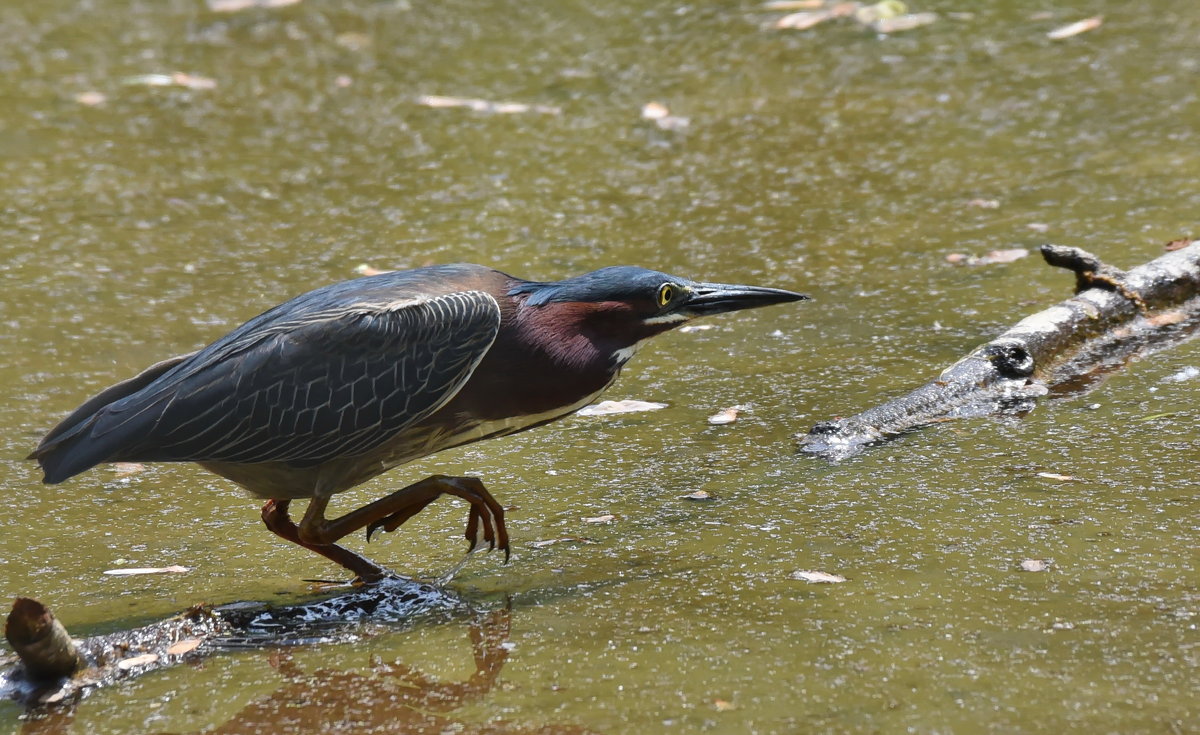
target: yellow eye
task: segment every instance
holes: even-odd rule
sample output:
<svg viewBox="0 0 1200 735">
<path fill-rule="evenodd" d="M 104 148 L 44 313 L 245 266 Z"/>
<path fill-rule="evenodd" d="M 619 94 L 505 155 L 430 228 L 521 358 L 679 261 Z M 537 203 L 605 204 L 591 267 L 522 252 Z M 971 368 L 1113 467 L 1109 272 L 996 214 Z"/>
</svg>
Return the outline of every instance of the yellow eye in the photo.
<svg viewBox="0 0 1200 735">
<path fill-rule="evenodd" d="M 670 303 L 675 294 L 675 288 L 670 284 L 663 284 L 660 288 L 658 295 L 658 306 L 663 307 Z"/>
</svg>

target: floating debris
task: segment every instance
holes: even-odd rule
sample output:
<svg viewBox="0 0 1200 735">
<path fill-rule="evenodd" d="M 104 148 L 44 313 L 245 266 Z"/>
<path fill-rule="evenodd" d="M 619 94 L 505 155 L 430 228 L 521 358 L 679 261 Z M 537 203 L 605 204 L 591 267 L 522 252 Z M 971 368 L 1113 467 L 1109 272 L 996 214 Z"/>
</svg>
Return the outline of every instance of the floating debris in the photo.
<svg viewBox="0 0 1200 735">
<path fill-rule="evenodd" d="M 937 22 L 939 16 L 932 12 L 921 12 L 923 13 L 906 14 L 890 18 L 884 18 L 875 21 L 869 25 L 878 33 L 887 34 L 900 32 L 914 29 Z"/>
<path fill-rule="evenodd" d="M 155 663 L 160 659 L 157 654 L 148 653 L 124 659 L 117 662 L 117 668 L 125 672 L 137 667 Z"/>
<path fill-rule="evenodd" d="M 1072 37 L 1095 29 L 1101 26 L 1103 21 L 1102 16 L 1095 16 L 1082 20 L 1054 29 L 1046 34 L 1047 38 L 1053 40 L 1060 40 Z"/>
<path fill-rule="evenodd" d="M 1020 569 L 1027 572 L 1042 572 L 1049 568 L 1050 564 L 1048 561 L 1037 559 L 1026 559 L 1020 562 Z"/>
<path fill-rule="evenodd" d="M 202 642 L 200 638 L 188 638 L 180 641 L 168 647 L 165 652 L 169 655 L 182 655 L 192 651 L 199 647 Z"/>
<path fill-rule="evenodd" d="M 560 538 L 550 539 L 535 541 L 529 544 L 531 548 L 538 549 L 544 548 L 561 543 L 572 543 L 591 544 L 595 542 L 588 538 L 582 537 L 569 536 Z"/>
<path fill-rule="evenodd" d="M 1195 241 L 1191 238 L 1180 238 L 1164 244 L 1164 250 L 1169 252 L 1183 249 L 1190 245 Z"/>
<path fill-rule="evenodd" d="M 577 414 L 583 416 L 600 416 L 627 413 L 651 411 L 666 408 L 667 404 L 628 399 L 626 400 L 607 400 L 587 406 L 579 410 Z"/>
<path fill-rule="evenodd" d="M 297 4 L 302 0 L 207 0 L 207 5 L 210 11 L 225 13 L 237 12 L 253 8 L 261 8 L 268 9 L 285 7 Z"/>
<path fill-rule="evenodd" d="M 494 102 L 481 99 L 431 95 L 422 95 L 417 98 L 417 104 L 433 108 L 467 108 L 477 112 L 482 112 L 500 114 L 514 114 L 530 112 L 552 115 L 561 115 L 561 108 L 556 106 L 510 102 Z"/>
<path fill-rule="evenodd" d="M 763 7 L 769 10 L 799 10 L 776 19 L 770 26 L 775 29 L 807 30 L 831 19 L 851 17 L 862 26 L 883 34 L 894 33 L 921 27 L 937 21 L 939 16 L 932 12 L 909 13 L 907 5 L 899 0 L 883 0 L 872 4 L 849 1 L 838 1 L 818 3 L 810 0 L 798 0 L 794 2 L 769 3 Z"/>
<path fill-rule="evenodd" d="M 834 17 L 828 10 L 809 12 L 796 12 L 778 18 L 771 26 L 776 29 L 806 30 Z"/>
<path fill-rule="evenodd" d="M 679 497 L 687 500 L 696 501 L 708 501 L 716 499 L 710 493 L 704 490 L 699 490 Z"/>
<path fill-rule="evenodd" d="M 951 253 L 946 256 L 946 261 L 954 265 L 979 266 L 1010 263 L 1025 257 L 1029 254 L 1029 250 L 1022 248 L 1012 248 L 1014 249 L 992 250 L 981 256 L 975 256 L 958 253 Z"/>
<path fill-rule="evenodd" d="M 80 104 L 91 107 L 101 105 L 107 101 L 107 96 L 99 91 L 87 91 L 75 95 L 75 101 Z"/>
<path fill-rule="evenodd" d="M 373 276 L 393 272 L 393 271 L 385 269 L 378 269 L 366 263 L 361 263 L 353 269 L 356 274 L 363 276 Z"/>
<path fill-rule="evenodd" d="M 67 693 L 66 689 L 64 688 L 43 695 L 38 700 L 39 703 L 44 704 L 53 704 L 62 701 L 65 697 Z"/>
<path fill-rule="evenodd" d="M 642 118 L 648 120 L 658 120 L 669 116 L 669 109 L 663 104 L 656 102 L 649 102 L 644 105 L 641 112 Z"/>
<path fill-rule="evenodd" d="M 669 109 L 664 104 L 657 102 L 649 102 L 644 105 L 641 112 L 642 119 L 654 122 L 657 127 L 664 130 L 682 130 L 690 125 L 690 118 L 672 115 Z"/>
<path fill-rule="evenodd" d="M 109 465 L 109 468 L 114 471 L 118 477 L 124 477 L 139 473 L 147 469 L 145 464 L 133 462 L 114 462 Z"/>
<path fill-rule="evenodd" d="M 211 78 L 179 72 L 168 74 L 157 73 L 137 75 L 126 77 L 121 80 L 122 84 L 133 86 L 139 85 L 156 87 L 175 86 L 190 89 L 204 90 L 216 88 L 217 84 L 216 80 Z"/>
<path fill-rule="evenodd" d="M 790 10 L 813 9 L 823 7 L 825 0 L 772 0 L 763 4 L 764 9 L 779 11 Z"/>
<path fill-rule="evenodd" d="M 372 38 L 366 34 L 355 32 L 344 32 L 336 35 L 334 40 L 337 45 L 351 51 L 361 51 L 369 48 L 372 44 Z"/>
<path fill-rule="evenodd" d="M 881 0 L 872 4 L 860 4 L 854 11 L 854 18 L 866 26 L 880 20 L 898 17 L 908 12 L 907 5 L 900 0 Z"/>
<path fill-rule="evenodd" d="M 1186 321 L 1190 315 L 1186 312 L 1181 310 L 1172 310 L 1146 317 L 1145 321 L 1149 326 L 1159 327 L 1168 326 Z"/>
<path fill-rule="evenodd" d="M 599 516 L 581 519 L 586 523 L 596 525 L 603 524 L 609 524 L 616 520 L 616 516 L 612 514 L 605 514 Z"/>
<path fill-rule="evenodd" d="M 724 425 L 733 423 L 737 420 L 739 413 L 746 407 L 739 405 L 735 405 L 724 409 L 708 417 L 706 422 L 710 425 Z"/>
<path fill-rule="evenodd" d="M 1069 475 L 1047 472 L 1039 472 L 1035 475 L 1041 478 L 1059 481 L 1062 482 L 1070 482 L 1077 481 L 1076 477 Z"/>
<path fill-rule="evenodd" d="M 177 574 L 190 572 L 191 568 L 176 565 L 157 568 L 134 568 L 112 569 L 104 571 L 103 574 L 113 576 L 127 576 L 161 574 Z"/>
<path fill-rule="evenodd" d="M 1173 416 L 1178 414 L 1178 411 L 1168 411 L 1170 412 L 1165 412 L 1154 414 L 1138 419 L 1139 423 L 1144 423 Z"/>
<path fill-rule="evenodd" d="M 847 579 L 839 575 L 813 570 L 795 571 L 791 576 L 794 579 L 806 581 L 812 583 L 842 583 Z"/>
<path fill-rule="evenodd" d="M 736 705 L 726 700 L 720 699 L 714 699 L 713 702 L 714 708 L 719 712 L 733 711 L 737 709 Z"/>
</svg>

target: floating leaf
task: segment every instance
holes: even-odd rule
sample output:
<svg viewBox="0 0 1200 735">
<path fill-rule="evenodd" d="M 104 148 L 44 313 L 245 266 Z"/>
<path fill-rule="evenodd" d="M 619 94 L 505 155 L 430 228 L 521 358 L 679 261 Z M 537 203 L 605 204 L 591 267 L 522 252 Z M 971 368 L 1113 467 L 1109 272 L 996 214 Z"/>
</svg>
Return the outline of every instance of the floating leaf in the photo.
<svg viewBox="0 0 1200 735">
<path fill-rule="evenodd" d="M 681 496 L 684 499 L 695 501 L 706 501 L 714 499 L 706 490 L 698 490 L 697 491 Z"/>
<path fill-rule="evenodd" d="M 659 120 L 668 117 L 670 113 L 668 108 L 664 105 L 657 102 L 650 102 L 643 105 L 641 112 L 641 118 L 648 120 Z"/>
<path fill-rule="evenodd" d="M 854 18 L 864 25 L 870 25 L 882 20 L 895 18 L 907 14 L 908 7 L 900 0 L 883 0 L 870 5 L 860 5 L 854 12 Z"/>
<path fill-rule="evenodd" d="M 812 583 L 842 583 L 847 579 L 839 575 L 813 570 L 795 571 L 791 576 L 794 579 L 806 581 Z"/>
<path fill-rule="evenodd" d="M 537 549 L 544 548 L 561 543 L 574 543 L 591 544 L 596 542 L 583 537 L 572 537 L 566 537 L 551 539 L 541 540 L 530 543 L 531 547 Z"/>
<path fill-rule="evenodd" d="M 583 522 L 590 524 L 607 524 L 613 522 L 616 518 L 616 516 L 611 514 L 604 514 L 596 517 L 584 518 Z"/>
<path fill-rule="evenodd" d="M 132 657 L 117 662 L 117 666 L 120 670 L 125 671 L 141 666 L 151 664 L 157 662 L 160 657 L 156 654 L 148 653 Z"/>
<path fill-rule="evenodd" d="M 1020 567 L 1023 571 L 1030 572 L 1039 572 L 1044 571 L 1050 566 L 1048 561 L 1037 559 L 1026 559 L 1020 562 Z"/>
<path fill-rule="evenodd" d="M 665 130 L 680 130 L 688 127 L 690 120 L 685 117 L 672 115 L 666 106 L 658 102 L 649 102 L 644 105 L 641 111 L 641 117 L 645 120 L 653 121 L 658 128 Z"/>
<path fill-rule="evenodd" d="M 666 407 L 667 404 L 628 399 L 626 400 L 606 400 L 580 409 L 577 413 L 583 416 L 598 416 L 658 410 Z"/>
<path fill-rule="evenodd" d="M 38 702 L 42 704 L 53 704 L 62 701 L 65 697 L 67 692 L 65 687 L 48 692 L 39 697 Z"/>
<path fill-rule="evenodd" d="M 1102 16 L 1095 16 L 1066 25 L 1055 29 L 1047 33 L 1047 38 L 1054 40 L 1060 40 L 1068 38 L 1099 28 L 1102 24 Z"/>
<path fill-rule="evenodd" d="M 169 655 L 182 655 L 192 651 L 199 647 L 201 643 L 201 639 L 197 638 L 190 638 L 179 641 L 167 648 L 166 653 Z"/>
<path fill-rule="evenodd" d="M 1177 411 L 1172 411 L 1170 412 L 1164 412 L 1150 415 L 1139 419 L 1139 422 L 1148 422 L 1172 416 L 1177 414 Z"/>
<path fill-rule="evenodd" d="M 158 86 L 176 86 L 191 89 L 214 89 L 218 83 L 212 78 L 189 74 L 182 72 L 175 72 L 170 74 L 157 73 L 137 75 L 126 77 L 121 80 L 124 85 Z"/>
<path fill-rule="evenodd" d="M 553 115 L 561 115 L 561 108 L 555 106 L 508 102 L 493 102 L 480 99 L 433 95 L 424 95 L 417 98 L 418 104 L 433 108 L 467 108 L 474 111 L 503 114 L 511 114 L 531 112 Z"/>
<path fill-rule="evenodd" d="M 176 565 L 157 568 L 136 568 L 114 569 L 104 571 L 103 574 L 114 576 L 125 576 L 178 573 L 185 573 L 192 570 L 187 567 Z"/>
<path fill-rule="evenodd" d="M 813 9 L 819 8 L 824 4 L 824 0 L 772 0 L 763 4 L 764 9 L 777 11 L 790 10 Z"/>
<path fill-rule="evenodd" d="M 809 12 L 805 11 L 788 14 L 777 19 L 771 26 L 776 29 L 806 30 L 834 17 L 828 10 Z"/>
<path fill-rule="evenodd" d="M 712 415 L 707 418 L 707 423 L 711 425 L 724 425 L 732 423 L 736 421 L 740 412 L 744 407 L 739 405 L 735 405 L 724 409 Z"/>
<path fill-rule="evenodd" d="M 1145 321 L 1148 325 L 1158 327 L 1168 326 L 1185 321 L 1189 315 L 1184 311 L 1178 310 L 1164 312 L 1147 317 Z"/>
<path fill-rule="evenodd" d="M 130 462 L 114 462 L 108 466 L 120 477 L 128 476 L 139 473 L 145 470 L 146 466 L 142 463 Z"/>
<path fill-rule="evenodd" d="M 910 30 L 932 24 L 938 20 L 938 14 L 930 12 L 907 14 L 886 18 L 881 18 L 870 23 L 870 27 L 879 33 L 888 34 Z"/>
<path fill-rule="evenodd" d="M 213 12 L 236 12 L 253 8 L 267 8 L 265 9 L 284 7 L 296 4 L 301 0 L 207 0 L 208 9 Z"/>
<path fill-rule="evenodd" d="M 1035 475 L 1042 478 L 1066 482 L 1076 481 L 1078 479 L 1073 476 L 1062 474 L 1047 472 L 1039 472 Z"/>
<path fill-rule="evenodd" d="M 362 276 L 372 276 L 392 272 L 389 270 L 376 268 L 366 263 L 361 263 L 353 269 L 355 273 Z"/>
<path fill-rule="evenodd" d="M 351 32 L 344 32 L 338 34 L 334 39 L 336 44 L 341 47 L 353 51 L 360 51 L 370 47 L 372 43 L 371 37 L 363 33 Z"/>
<path fill-rule="evenodd" d="M 1029 254 L 1029 250 L 1022 248 L 1012 248 L 1014 249 L 994 250 L 990 251 L 981 256 L 972 256 L 958 253 L 954 253 L 946 255 L 946 261 L 955 265 L 980 266 L 987 265 L 1010 263 L 1025 257 Z"/>
<path fill-rule="evenodd" d="M 96 91 L 88 91 L 77 94 L 74 101 L 86 106 L 97 106 L 102 104 L 107 101 L 107 96 L 100 92 Z"/>
</svg>

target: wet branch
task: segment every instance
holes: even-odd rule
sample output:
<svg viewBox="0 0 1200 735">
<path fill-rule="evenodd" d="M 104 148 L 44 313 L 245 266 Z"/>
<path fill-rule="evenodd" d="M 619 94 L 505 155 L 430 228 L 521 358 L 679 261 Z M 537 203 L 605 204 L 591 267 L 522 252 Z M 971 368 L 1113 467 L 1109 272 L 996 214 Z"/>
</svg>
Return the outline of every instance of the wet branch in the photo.
<svg viewBox="0 0 1200 735">
<path fill-rule="evenodd" d="M 15 655 L 10 662 L 0 656 L 0 697 L 32 706 L 74 701 L 91 689 L 179 663 L 194 661 L 220 650 L 350 640 L 363 636 L 363 622 L 382 623 L 412 622 L 424 615 L 464 608 L 462 601 L 444 589 L 396 576 L 372 585 L 353 588 L 314 602 L 278 607 L 256 602 L 243 602 L 215 607 L 198 605 L 177 616 L 136 628 L 74 641 L 46 605 L 29 598 L 17 598 L 5 624 L 5 635 Z"/>
<path fill-rule="evenodd" d="M 1024 319 L 944 370 L 937 378 L 906 395 L 849 417 L 819 423 L 800 439 L 801 451 L 836 460 L 856 454 L 868 446 L 932 423 L 958 418 L 1031 411 L 1039 397 L 1052 393 L 1071 393 L 1089 389 L 1106 373 L 1123 365 L 1132 355 L 1174 345 L 1195 334 L 1200 325 L 1200 240 L 1124 272 L 1077 248 L 1046 245 L 1040 249 L 1047 263 L 1075 272 L 1077 295 Z"/>
</svg>

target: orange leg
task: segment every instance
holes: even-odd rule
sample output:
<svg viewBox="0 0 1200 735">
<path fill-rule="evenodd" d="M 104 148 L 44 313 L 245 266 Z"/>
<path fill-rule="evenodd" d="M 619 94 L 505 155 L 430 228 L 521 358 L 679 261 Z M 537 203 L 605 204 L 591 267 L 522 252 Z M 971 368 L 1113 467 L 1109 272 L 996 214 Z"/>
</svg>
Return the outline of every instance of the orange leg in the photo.
<svg viewBox="0 0 1200 735">
<path fill-rule="evenodd" d="M 499 548 L 504 551 L 507 560 L 510 552 L 508 536 L 504 521 L 504 510 L 477 478 L 454 477 L 435 475 L 421 481 L 332 520 L 326 519 L 324 513 L 330 498 L 319 496 L 312 498 L 298 529 L 298 536 L 306 546 L 329 546 L 347 535 L 363 528 L 367 529 L 368 540 L 376 530 L 393 531 L 441 495 L 453 495 L 468 501 L 470 508 L 465 536 L 471 544 L 470 552 L 480 548 L 486 543 L 490 548 Z"/>
<path fill-rule="evenodd" d="M 290 518 L 287 511 L 290 500 L 281 500 L 273 499 L 267 501 L 262 510 L 262 518 L 267 528 L 278 536 L 315 552 L 327 558 L 354 573 L 365 582 L 375 582 L 390 575 L 387 570 L 354 552 L 335 544 L 317 544 L 309 543 L 301 539 L 297 525 Z"/>
</svg>

